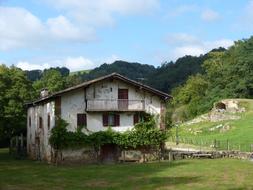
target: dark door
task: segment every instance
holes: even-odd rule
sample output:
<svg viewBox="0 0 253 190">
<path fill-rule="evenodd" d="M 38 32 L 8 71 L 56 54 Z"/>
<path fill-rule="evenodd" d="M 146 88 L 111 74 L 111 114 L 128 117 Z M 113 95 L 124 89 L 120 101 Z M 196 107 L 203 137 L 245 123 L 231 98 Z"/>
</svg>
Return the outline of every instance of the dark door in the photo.
<svg viewBox="0 0 253 190">
<path fill-rule="evenodd" d="M 109 163 L 117 161 L 118 151 L 117 146 L 114 144 L 106 144 L 102 146 L 101 147 L 101 158 L 102 162 L 107 163 Z"/>
<path fill-rule="evenodd" d="M 41 152 L 40 139 L 41 138 L 37 137 L 35 139 L 35 146 L 36 160 L 41 160 Z"/>
<path fill-rule="evenodd" d="M 118 106 L 119 110 L 128 110 L 128 89 L 118 89 Z"/>
</svg>

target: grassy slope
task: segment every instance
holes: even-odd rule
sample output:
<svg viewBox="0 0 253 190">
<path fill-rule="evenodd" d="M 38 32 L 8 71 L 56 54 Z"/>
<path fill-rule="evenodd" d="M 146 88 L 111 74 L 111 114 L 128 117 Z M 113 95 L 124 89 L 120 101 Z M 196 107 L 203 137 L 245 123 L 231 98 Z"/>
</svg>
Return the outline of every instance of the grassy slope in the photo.
<svg viewBox="0 0 253 190">
<path fill-rule="evenodd" d="M 213 143 L 214 139 L 221 141 L 221 146 L 226 146 L 226 141 L 229 139 L 230 147 L 239 148 L 239 144 L 242 150 L 249 150 L 252 143 L 253 145 L 253 100 L 242 99 L 240 102 L 241 105 L 246 108 L 246 112 L 239 114 L 241 117 L 241 119 L 232 121 L 212 122 L 204 122 L 187 126 L 183 125 L 179 127 L 179 137 L 188 141 L 193 138 L 193 144 L 199 143 L 200 141 L 209 143 Z M 219 132 L 218 130 L 214 131 L 209 131 L 208 129 L 216 126 L 220 124 L 224 124 L 227 123 L 231 126 L 231 129 L 225 132 Z M 194 134 L 188 130 L 191 129 L 197 131 L 201 130 L 203 132 L 196 134 Z M 177 130 L 175 128 L 172 130 L 172 134 L 175 135 Z"/>
<path fill-rule="evenodd" d="M 91 70 L 79 70 L 81 71 L 70 72 L 71 77 L 73 75 L 75 75 L 79 73 L 82 74 L 86 74 L 84 73 L 88 74 Z"/>
<path fill-rule="evenodd" d="M 176 189 L 180 190 L 195 189 L 195 190 L 202 189 L 211 190 L 216 189 L 220 190 L 235 189 L 253 189 L 253 163 L 248 161 L 222 159 L 210 160 L 187 160 L 177 161 L 170 163 L 166 162 L 158 163 L 136 164 L 100 165 L 72 166 L 61 166 L 57 167 L 33 161 L 25 160 L 14 160 L 8 157 L 7 150 L 0 149 L 0 190 L 19 190 L 23 189 L 30 190 L 37 190 L 50 189 L 54 190 L 67 189 L 75 190 L 88 189 L 136 189 L 140 190 L 143 189 L 147 190 L 160 189 Z"/>
</svg>

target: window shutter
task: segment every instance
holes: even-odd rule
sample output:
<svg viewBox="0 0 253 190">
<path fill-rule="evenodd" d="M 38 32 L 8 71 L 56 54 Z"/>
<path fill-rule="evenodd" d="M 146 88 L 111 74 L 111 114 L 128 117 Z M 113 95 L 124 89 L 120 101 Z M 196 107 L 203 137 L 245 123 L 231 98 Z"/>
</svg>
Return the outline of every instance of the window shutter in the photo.
<svg viewBox="0 0 253 190">
<path fill-rule="evenodd" d="M 87 116 L 88 115 L 84 114 L 84 125 L 87 126 Z"/>
<path fill-rule="evenodd" d="M 29 115 L 29 127 L 31 127 L 31 117 Z"/>
<path fill-rule="evenodd" d="M 120 115 L 119 114 L 115 114 L 114 116 L 115 122 L 114 121 L 115 125 L 116 126 L 120 126 Z"/>
<path fill-rule="evenodd" d="M 39 117 L 39 128 L 43 128 L 43 121 L 42 117 Z"/>
<path fill-rule="evenodd" d="M 50 128 L 50 114 L 48 114 L 47 121 L 48 131 Z"/>
<path fill-rule="evenodd" d="M 86 114 L 77 114 L 77 126 L 87 126 L 87 119 Z"/>
<path fill-rule="evenodd" d="M 106 114 L 103 114 L 103 126 L 108 126 L 108 114 L 104 113 Z"/>
<path fill-rule="evenodd" d="M 134 125 L 138 123 L 139 121 L 139 117 L 138 113 L 135 113 L 133 117 L 133 123 Z"/>
</svg>

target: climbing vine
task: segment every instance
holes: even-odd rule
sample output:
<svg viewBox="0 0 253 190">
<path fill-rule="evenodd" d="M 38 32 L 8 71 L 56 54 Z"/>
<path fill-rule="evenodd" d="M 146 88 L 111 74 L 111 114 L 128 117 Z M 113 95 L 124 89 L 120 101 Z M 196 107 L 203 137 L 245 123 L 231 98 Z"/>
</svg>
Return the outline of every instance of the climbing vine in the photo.
<svg viewBox="0 0 253 190">
<path fill-rule="evenodd" d="M 58 121 L 56 127 L 52 128 L 51 135 L 49 141 L 52 147 L 59 150 L 66 148 L 76 148 L 86 146 L 93 146 L 97 151 L 103 144 L 115 144 L 124 149 L 128 149 L 132 148 L 135 149 L 139 147 L 148 146 L 158 146 L 165 142 L 167 138 L 167 131 L 161 130 L 157 128 L 154 117 L 150 117 L 148 121 L 137 123 L 133 129 L 125 132 L 117 132 L 111 129 L 110 127 L 105 131 L 94 132 L 90 134 L 84 134 L 81 129 L 76 132 L 67 131 L 67 126 L 68 126 L 67 122 L 61 119 Z"/>
</svg>

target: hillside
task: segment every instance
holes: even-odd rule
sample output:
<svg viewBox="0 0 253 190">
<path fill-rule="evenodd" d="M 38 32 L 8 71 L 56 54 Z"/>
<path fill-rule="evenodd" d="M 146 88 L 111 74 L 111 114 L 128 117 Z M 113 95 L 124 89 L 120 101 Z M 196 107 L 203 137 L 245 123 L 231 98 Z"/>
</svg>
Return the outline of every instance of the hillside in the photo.
<svg viewBox="0 0 253 190">
<path fill-rule="evenodd" d="M 185 56 L 179 59 L 175 62 L 171 62 L 165 63 L 160 67 L 155 68 L 155 67 L 150 65 L 137 63 L 132 63 L 124 61 L 116 61 L 111 64 L 104 64 L 92 70 L 87 74 L 81 76 L 83 80 L 88 80 L 96 78 L 114 72 L 124 75 L 131 79 L 136 80 L 143 83 L 151 86 L 157 89 L 165 92 L 170 93 L 173 88 L 184 83 L 190 75 L 193 75 L 202 71 L 201 66 L 206 59 L 207 59 L 207 55 L 201 56 L 198 57 L 194 56 Z"/>
<path fill-rule="evenodd" d="M 27 76 L 29 80 L 33 82 L 42 78 L 46 71 L 54 69 L 60 72 L 62 76 L 70 76 L 76 79 L 79 83 L 85 81 L 89 80 L 109 74 L 116 72 L 125 76 L 129 78 L 143 83 L 151 86 L 166 93 L 170 93 L 173 88 L 185 83 L 188 77 L 202 72 L 202 65 L 207 58 L 207 54 L 203 55 L 197 56 L 185 56 L 180 58 L 174 62 L 167 62 L 163 63 L 161 67 L 155 67 L 151 65 L 134 62 L 121 61 L 121 60 L 116 61 L 111 64 L 104 63 L 104 64 L 91 70 L 82 70 L 74 72 L 70 72 L 68 68 L 63 67 L 51 68 L 43 71 L 41 70 L 36 70 L 26 71 Z M 217 49 L 217 51 L 223 51 L 223 49 Z M 77 84 L 75 81 L 73 85 Z"/>
<path fill-rule="evenodd" d="M 216 139 L 218 148 L 223 149 L 227 149 L 227 140 L 229 143 L 230 149 L 240 150 L 238 149 L 249 151 L 252 143 L 253 145 L 253 140 L 252 136 L 253 132 L 253 99 L 232 99 L 233 101 L 237 101 L 240 108 L 246 111 L 238 112 L 232 112 L 226 111 L 216 112 L 215 114 L 219 114 L 218 116 L 216 115 L 211 121 L 207 118 L 214 115 L 214 109 L 206 114 L 204 114 L 190 121 L 186 122 L 182 124 L 178 127 L 178 135 L 182 142 L 192 144 L 199 145 L 200 143 L 205 144 L 208 146 L 212 145 Z M 176 126 L 172 130 L 172 136 L 176 136 Z M 227 117 L 224 119 L 224 115 Z"/>
</svg>

